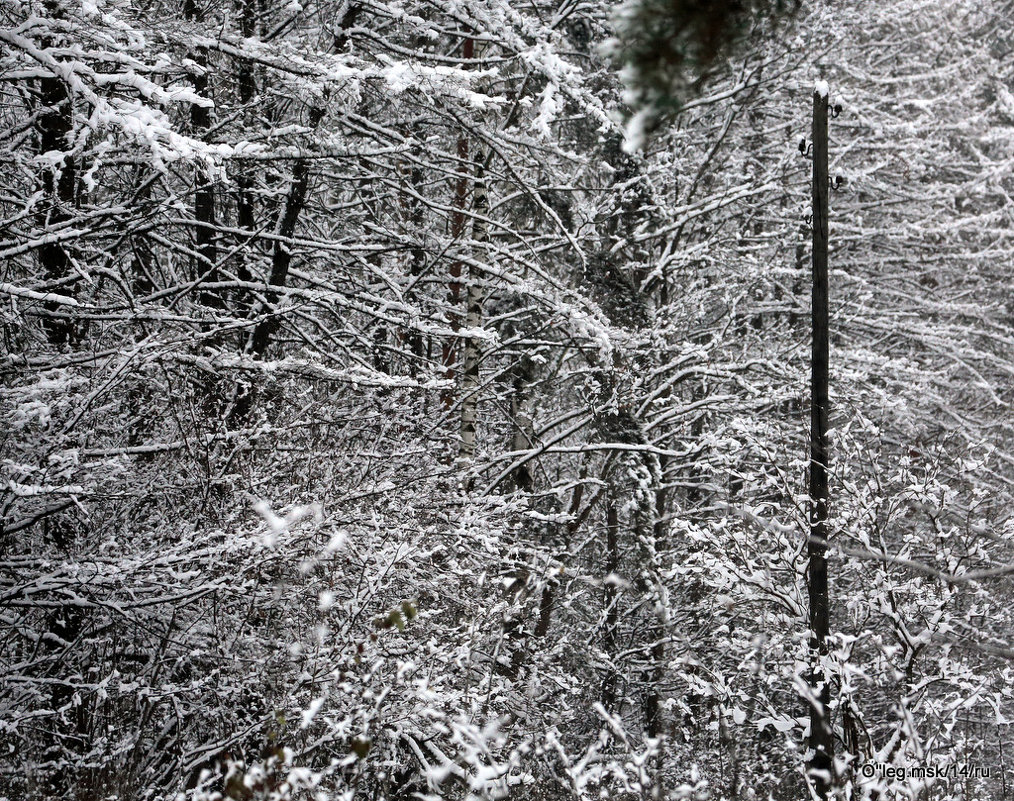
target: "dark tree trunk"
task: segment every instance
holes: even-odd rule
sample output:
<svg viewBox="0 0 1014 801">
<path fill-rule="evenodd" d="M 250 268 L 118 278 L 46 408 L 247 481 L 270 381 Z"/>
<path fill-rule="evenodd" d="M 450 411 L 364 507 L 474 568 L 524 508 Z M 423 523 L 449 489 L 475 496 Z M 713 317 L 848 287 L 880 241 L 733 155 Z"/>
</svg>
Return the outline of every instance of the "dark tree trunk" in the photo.
<svg viewBox="0 0 1014 801">
<path fill-rule="evenodd" d="M 534 378 L 534 363 L 525 353 L 521 353 L 511 369 L 513 392 L 511 398 L 511 417 L 513 428 L 511 450 L 520 451 L 534 447 L 535 441 L 532 419 L 528 410 L 528 389 Z M 527 462 L 514 469 L 512 476 L 516 489 L 529 493 L 534 491 L 534 478 Z"/>
<path fill-rule="evenodd" d="M 268 282 L 270 287 L 285 287 L 292 256 L 292 246 L 291 239 L 294 234 L 297 221 L 304 207 L 309 183 L 310 162 L 309 158 L 299 158 L 294 165 L 291 185 L 282 210 L 272 257 L 272 264 Z M 272 336 L 277 330 L 279 325 L 278 316 L 271 312 L 271 308 L 278 302 L 279 293 L 270 291 L 266 295 L 268 307 L 266 316 L 256 324 L 250 343 L 250 352 L 258 357 L 264 356 Z M 315 127 L 323 113 L 315 109 L 312 114 L 311 127 Z"/>
<path fill-rule="evenodd" d="M 457 145 L 458 168 L 461 172 L 455 184 L 454 201 L 455 210 L 451 218 L 450 233 L 452 240 L 459 240 L 464 233 L 466 218 L 465 210 L 468 196 L 469 146 L 468 139 L 463 132 L 458 138 Z M 457 331 L 461 325 L 461 315 L 460 311 L 462 286 L 461 278 L 463 266 L 461 261 L 456 260 L 451 263 L 448 290 L 448 302 L 450 307 L 448 318 L 452 330 Z M 442 349 L 442 361 L 447 379 L 453 380 L 455 376 L 456 342 L 451 339 L 446 339 Z M 471 60 L 474 56 L 474 38 L 468 37 L 464 40 L 462 57 Z M 449 391 L 444 393 L 443 401 L 446 408 L 450 408 L 453 402 L 453 394 Z"/>
<path fill-rule="evenodd" d="M 247 283 L 254 278 L 250 268 L 250 257 L 249 250 L 256 236 L 256 218 L 253 171 L 245 164 L 240 162 L 236 179 L 237 190 L 236 201 L 237 224 L 245 233 L 239 242 L 237 273 L 240 280 Z M 248 59 L 242 58 L 237 65 L 237 80 L 239 99 L 243 109 L 244 116 L 250 118 L 256 95 L 256 78 L 253 63 Z M 254 37 L 257 32 L 256 17 L 256 9 L 253 0 L 239 0 L 238 9 L 242 34 L 247 39 Z M 248 307 L 247 293 L 241 290 L 239 300 L 242 307 Z"/>
<path fill-rule="evenodd" d="M 292 257 L 292 240 L 298 219 L 305 205 L 309 183 L 310 159 L 302 156 L 294 162 L 291 184 L 279 216 L 268 283 L 269 287 L 280 288 L 286 285 Z M 266 304 L 263 318 L 256 323 L 248 344 L 248 352 L 258 358 L 263 357 L 280 323 L 274 308 L 280 297 L 279 292 L 269 290 L 265 296 Z M 251 386 L 237 398 L 231 416 L 233 421 L 240 422 L 247 418 L 252 407 L 255 394 Z M 310 114 L 310 127 L 315 128 L 323 117 L 324 108 L 314 108 Z"/>
<path fill-rule="evenodd" d="M 42 108 L 38 123 L 40 155 L 52 152 L 62 152 L 69 148 L 68 137 L 72 130 L 71 101 L 66 84 L 58 77 L 47 77 L 40 80 L 39 95 Z M 38 210 L 38 221 L 43 228 L 53 231 L 69 221 L 75 198 L 76 166 L 73 156 L 66 154 L 60 163 L 45 167 L 41 172 L 40 181 L 43 199 Z M 71 275 L 72 263 L 65 246 L 59 242 L 47 242 L 38 248 L 38 259 L 47 282 L 63 280 Z M 65 310 L 59 303 L 46 302 L 44 306 L 48 314 L 42 321 L 49 343 L 56 345 L 69 343 L 73 336 L 73 321 L 63 316 Z"/>
<path fill-rule="evenodd" d="M 550 628 L 555 601 L 557 583 L 555 579 L 547 582 L 543 589 L 540 601 L 540 613 L 535 633 L 536 637 L 542 638 L 547 636 Z M 582 469 L 580 476 L 580 482 L 574 487 L 569 512 L 571 519 L 566 525 L 566 539 L 564 544 L 568 548 L 572 537 L 580 525 L 581 521 L 591 509 L 585 509 L 585 514 L 579 514 L 584 493 L 584 482 L 587 473 Z"/>
<path fill-rule="evenodd" d="M 664 623 L 660 618 L 658 625 L 651 627 L 655 638 L 651 651 L 651 670 L 647 672 L 648 692 L 645 703 L 645 714 L 646 732 L 650 738 L 660 738 L 663 733 L 662 698 L 662 683 L 665 667 L 665 640 L 666 632 Z M 668 458 L 660 455 L 658 469 L 658 484 L 654 496 L 655 516 L 653 535 L 656 548 L 666 548 L 667 528 L 665 517 L 667 491 L 665 480 Z"/>
<path fill-rule="evenodd" d="M 616 653 L 616 638 L 619 619 L 618 610 L 618 589 L 615 580 L 619 565 L 619 517 L 614 499 L 610 497 L 606 510 L 606 538 L 607 578 L 605 584 L 605 611 L 603 645 L 604 651 L 610 659 L 611 664 L 606 665 L 606 673 L 602 693 L 602 704 L 609 711 L 615 711 L 618 678 L 613 660 Z"/>
<path fill-rule="evenodd" d="M 216 283 L 219 279 L 216 228 L 215 188 L 210 172 L 206 167 L 198 166 L 195 170 L 195 188 L 194 207 L 196 263 L 194 272 L 196 280 L 202 283 Z M 209 81 L 206 67 L 207 59 L 204 50 L 198 50 L 191 55 L 196 66 L 191 79 L 196 93 L 202 97 L 208 98 Z M 209 130 L 212 118 L 210 107 L 193 103 L 190 107 L 191 126 L 195 136 L 201 137 Z M 202 305 L 219 309 L 224 308 L 225 304 L 219 290 L 212 289 L 199 292 L 199 299 Z M 185 0 L 183 8 L 184 18 L 190 22 L 202 22 L 203 13 L 194 0 Z"/>
<path fill-rule="evenodd" d="M 414 378 L 418 373 L 418 365 L 422 362 L 427 350 L 424 344 L 423 337 L 418 331 L 412 331 L 408 338 L 410 351 L 413 357 L 410 366 L 410 373 Z M 420 244 L 416 244 L 411 248 L 410 257 L 410 273 L 414 283 L 419 279 L 423 272 L 426 261 L 425 249 Z M 422 236 L 423 226 L 423 204 L 418 198 L 414 198 L 410 201 L 411 211 L 409 215 L 415 236 Z M 412 189 L 418 193 L 423 185 L 423 170 L 417 165 L 411 169 L 410 178 Z"/>
<path fill-rule="evenodd" d="M 480 383 L 481 339 L 470 334 L 464 338 L 461 390 L 461 407 L 459 437 L 459 458 L 465 462 L 470 462 L 474 459 L 476 450 L 476 429 Z M 486 226 L 485 217 L 488 213 L 487 189 L 481 159 L 477 158 L 473 206 L 476 215 L 473 221 L 473 241 L 480 244 L 486 237 Z M 469 270 L 466 310 L 466 326 L 470 332 L 481 326 L 484 294 L 479 271 L 474 267 Z"/>
</svg>

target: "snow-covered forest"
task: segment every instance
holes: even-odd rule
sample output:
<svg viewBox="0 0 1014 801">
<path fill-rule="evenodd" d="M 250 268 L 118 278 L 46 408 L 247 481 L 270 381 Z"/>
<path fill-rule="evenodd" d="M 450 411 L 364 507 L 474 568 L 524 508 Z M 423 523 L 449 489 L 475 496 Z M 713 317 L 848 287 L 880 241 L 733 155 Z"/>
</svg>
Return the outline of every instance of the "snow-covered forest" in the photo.
<svg viewBox="0 0 1014 801">
<path fill-rule="evenodd" d="M 647 801 L 678 799 L 989 801 L 1014 797 L 1014 6 L 1007 0 L 914 0 L 697 3 L 679 0 L 0 0 L 0 403 L 0 800 Z M 825 405 L 829 503 L 812 500 L 811 362 L 818 233 L 814 116 L 822 98 L 829 111 L 829 400 Z"/>
</svg>

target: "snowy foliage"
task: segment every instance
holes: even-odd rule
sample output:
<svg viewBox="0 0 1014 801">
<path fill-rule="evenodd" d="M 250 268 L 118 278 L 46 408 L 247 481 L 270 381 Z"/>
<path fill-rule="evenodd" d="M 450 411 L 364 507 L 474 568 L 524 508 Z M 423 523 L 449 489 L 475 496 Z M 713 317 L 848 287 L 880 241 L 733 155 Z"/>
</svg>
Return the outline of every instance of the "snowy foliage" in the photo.
<svg viewBox="0 0 1014 801">
<path fill-rule="evenodd" d="M 937 2 L 728 4 L 761 16 L 733 22 L 734 44 L 687 52 L 707 69 L 651 88 L 679 90 L 665 126 L 604 50 L 637 34 L 634 5 L 476 0 L 177 4 L 3 0 L 0 4 L 2 386 L 0 577 L 0 799 L 514 799 L 805 798 L 811 658 L 807 612 L 810 119 L 815 81 L 837 114 L 831 122 L 831 637 L 822 672 L 831 677 L 836 793 L 840 798 L 1000 799 L 1012 708 L 1014 528 L 1014 305 L 1010 295 L 1014 22 L 998 3 Z M 991 770 L 926 780 L 926 767 Z M 795 11 L 777 26 L 762 7 Z"/>
</svg>

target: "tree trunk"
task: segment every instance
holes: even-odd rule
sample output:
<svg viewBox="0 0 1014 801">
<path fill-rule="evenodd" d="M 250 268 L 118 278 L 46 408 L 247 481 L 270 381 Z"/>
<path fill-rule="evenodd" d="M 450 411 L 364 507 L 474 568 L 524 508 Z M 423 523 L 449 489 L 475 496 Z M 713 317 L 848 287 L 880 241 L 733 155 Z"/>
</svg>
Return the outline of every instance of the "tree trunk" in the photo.
<svg viewBox="0 0 1014 801">
<path fill-rule="evenodd" d="M 38 151 L 40 156 L 52 152 L 63 152 L 69 148 L 68 136 L 72 131 L 71 101 L 66 84 L 58 77 L 40 78 L 39 94 L 42 108 L 38 123 L 39 141 Z M 37 216 L 40 226 L 51 231 L 72 219 L 70 212 L 75 200 L 76 168 L 74 157 L 66 153 L 60 163 L 53 163 L 42 170 L 40 177 L 42 197 Z M 68 278 L 72 271 L 72 264 L 64 245 L 59 242 L 47 242 L 38 248 L 38 257 L 40 266 L 47 282 Z M 49 343 L 56 345 L 69 343 L 73 336 L 73 322 L 63 316 L 65 309 L 57 302 L 45 302 L 44 307 L 49 315 L 42 320 Z"/>
<path fill-rule="evenodd" d="M 249 251 L 256 234 L 256 215 L 254 195 L 254 173 L 247 164 L 239 162 L 236 178 L 237 193 L 236 198 L 236 206 L 237 226 L 246 233 L 238 238 L 237 265 L 237 275 L 241 281 L 250 282 L 253 277 L 249 262 Z M 257 94 L 256 79 L 253 63 L 249 59 L 241 58 L 237 64 L 237 80 L 239 99 L 242 106 L 242 114 L 248 119 Z M 237 9 L 240 16 L 241 31 L 245 39 L 252 39 L 257 32 L 255 0 L 239 0 Z M 239 299 L 241 307 L 248 307 L 248 292 L 241 290 Z"/>
<path fill-rule="evenodd" d="M 294 164 L 291 183 L 284 203 L 279 214 L 270 272 L 267 283 L 271 287 L 281 288 L 286 285 L 292 254 L 292 239 L 299 216 L 304 208 L 309 184 L 310 158 L 300 157 Z M 263 357 L 279 325 L 279 320 L 274 308 L 280 297 L 278 292 L 269 290 L 265 295 L 264 317 L 255 324 L 246 351 L 257 358 Z M 244 421 L 248 416 L 254 400 L 254 392 L 251 386 L 237 398 L 231 417 L 235 421 Z M 310 114 L 310 127 L 315 128 L 324 115 L 323 108 L 314 108 Z"/>
<path fill-rule="evenodd" d="M 417 331 L 411 331 L 408 336 L 409 350 L 412 355 L 409 367 L 409 372 L 412 377 L 418 376 L 419 366 L 426 355 L 427 348 L 422 335 Z M 409 271 L 414 285 L 423 273 L 426 261 L 425 249 L 420 244 L 414 244 L 410 251 L 410 262 Z M 415 236 L 421 237 L 423 233 L 424 210 L 422 202 L 417 198 L 412 198 L 409 202 L 410 210 L 408 216 Z M 423 171 L 418 165 L 414 165 L 410 172 L 410 180 L 412 188 L 417 194 L 423 186 Z"/>
<path fill-rule="evenodd" d="M 211 173 L 206 167 L 199 164 L 195 169 L 195 188 L 194 207 L 196 263 L 194 271 L 195 277 L 199 282 L 216 283 L 219 279 L 218 257 L 216 238 L 216 224 L 215 189 Z M 196 66 L 193 71 L 192 80 L 195 92 L 207 99 L 209 86 L 206 55 L 201 48 L 191 55 Z M 191 103 L 190 109 L 191 126 L 195 136 L 200 137 L 207 132 L 211 124 L 211 107 Z M 219 290 L 202 290 L 199 294 L 200 304 L 220 310 L 226 306 Z M 203 13 L 194 0 L 185 0 L 183 11 L 185 19 L 190 22 L 203 22 Z"/>
<path fill-rule="evenodd" d="M 616 697 L 617 672 L 613 663 L 616 652 L 616 638 L 619 619 L 618 608 L 618 588 L 615 580 L 619 565 L 619 517 L 614 498 L 610 497 L 606 509 L 606 551 L 605 612 L 603 642 L 603 649 L 611 662 L 606 667 L 606 674 L 602 691 L 602 705 L 611 712 L 615 711 Z"/>
<path fill-rule="evenodd" d="M 543 638 L 548 635 L 555 603 L 556 588 L 558 583 L 555 578 L 546 582 L 541 595 L 539 617 L 535 632 L 536 637 Z M 566 524 L 565 547 L 569 547 L 571 540 L 590 508 L 586 510 L 584 514 L 579 514 L 584 493 L 584 482 L 587 477 L 586 469 L 582 469 L 579 478 L 579 483 L 574 487 L 569 511 L 570 521 Z"/>
<path fill-rule="evenodd" d="M 469 147 L 468 139 L 463 132 L 457 140 L 457 157 L 461 173 L 456 181 L 454 195 L 454 211 L 451 217 L 450 234 L 452 241 L 457 241 L 464 234 L 466 217 L 465 213 L 468 191 L 468 173 Z M 461 326 L 460 311 L 462 263 L 459 259 L 451 262 L 448 298 L 449 307 L 448 319 L 451 329 L 456 332 Z M 442 350 L 442 362 L 447 380 L 453 380 L 455 375 L 455 342 L 449 338 L 444 343 Z M 474 59 L 474 39 L 470 36 L 464 39 L 462 55 L 464 59 Z M 449 409 L 453 403 L 453 394 L 449 391 L 443 394 L 444 405 Z"/>
<path fill-rule="evenodd" d="M 469 333 L 464 337 L 460 429 L 460 446 L 459 457 L 464 463 L 474 460 L 476 445 L 477 402 L 480 387 L 479 370 L 481 358 L 481 339 L 473 333 L 481 324 L 484 291 L 482 287 L 480 271 L 474 266 L 470 269 L 466 308 L 466 327 Z M 477 160 L 473 202 L 475 217 L 473 221 L 473 242 L 482 243 L 486 236 L 486 216 L 488 212 L 487 190 L 481 161 Z"/>
<path fill-rule="evenodd" d="M 534 447 L 535 437 L 532 418 L 528 411 L 528 389 L 534 377 L 534 362 L 523 352 L 511 369 L 513 394 L 512 392 L 510 411 L 513 430 L 511 441 L 511 451 L 518 452 Z M 528 493 L 534 492 L 534 478 L 527 462 L 515 468 L 512 476 L 516 489 Z"/>
</svg>

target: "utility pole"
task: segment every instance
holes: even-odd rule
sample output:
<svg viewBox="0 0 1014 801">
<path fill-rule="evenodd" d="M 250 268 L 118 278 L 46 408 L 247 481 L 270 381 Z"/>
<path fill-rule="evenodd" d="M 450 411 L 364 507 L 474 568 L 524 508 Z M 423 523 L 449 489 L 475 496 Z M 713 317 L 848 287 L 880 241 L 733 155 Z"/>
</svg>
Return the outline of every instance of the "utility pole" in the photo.
<svg viewBox="0 0 1014 801">
<path fill-rule="evenodd" d="M 812 154 L 812 306 L 811 411 L 809 488 L 810 500 L 810 530 L 807 551 L 808 555 L 809 645 L 811 666 L 809 680 L 811 695 L 807 769 L 817 798 L 826 801 L 833 782 L 833 739 L 829 715 L 830 683 L 821 663 L 827 652 L 827 639 L 830 627 L 827 561 L 828 473 L 829 365 L 828 248 L 828 216 L 829 194 L 828 165 L 828 84 L 818 80 L 813 93 Z"/>
</svg>

